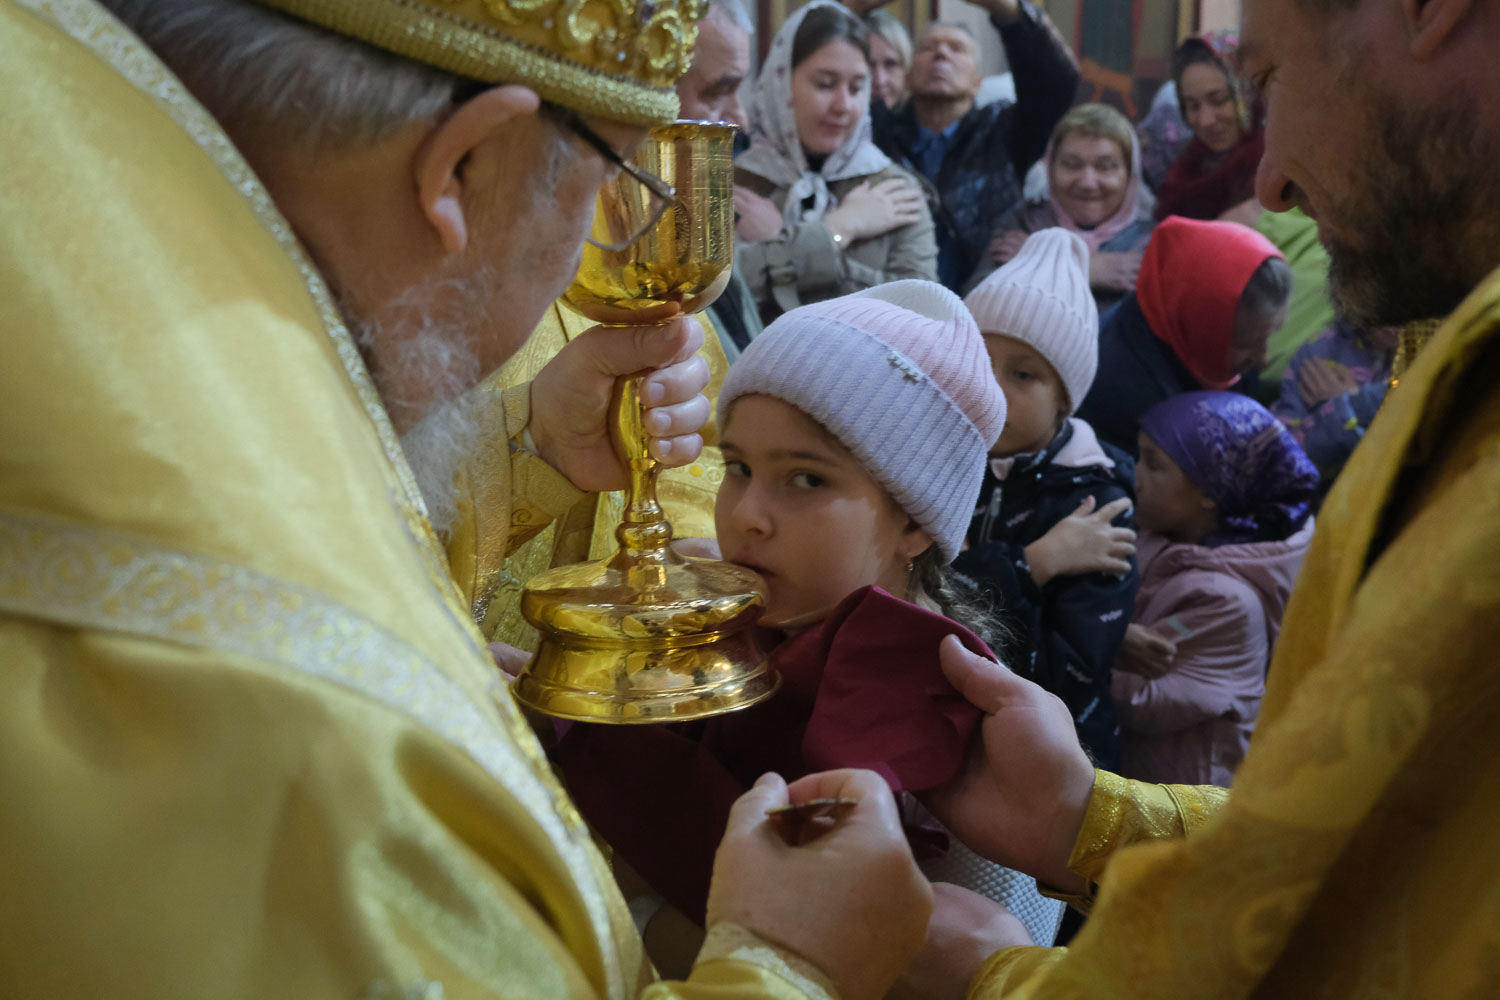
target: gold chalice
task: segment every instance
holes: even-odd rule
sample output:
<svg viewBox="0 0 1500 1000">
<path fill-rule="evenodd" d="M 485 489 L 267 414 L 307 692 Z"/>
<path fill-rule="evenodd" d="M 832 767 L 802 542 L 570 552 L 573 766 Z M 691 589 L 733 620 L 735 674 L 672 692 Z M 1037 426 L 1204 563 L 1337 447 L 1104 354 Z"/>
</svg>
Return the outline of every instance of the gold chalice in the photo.
<svg viewBox="0 0 1500 1000">
<path fill-rule="evenodd" d="M 583 721 L 617 723 L 685 721 L 745 708 L 773 694 L 779 682 L 750 630 L 765 606 L 764 585 L 756 574 L 728 563 L 680 556 L 671 549 L 672 531 L 656 499 L 658 464 L 648 453 L 637 377 L 625 377 L 613 419 L 631 475 L 623 521 L 615 531 L 620 548 L 606 560 L 556 568 L 535 577 L 522 596 L 522 615 L 542 633 L 538 651 L 512 687 L 518 701 L 548 715 Z M 732 125 L 679 122 L 654 129 L 630 166 L 600 190 L 592 235 L 565 301 L 576 311 L 602 325 L 647 326 L 707 308 L 727 285 L 733 262 Z"/>
</svg>

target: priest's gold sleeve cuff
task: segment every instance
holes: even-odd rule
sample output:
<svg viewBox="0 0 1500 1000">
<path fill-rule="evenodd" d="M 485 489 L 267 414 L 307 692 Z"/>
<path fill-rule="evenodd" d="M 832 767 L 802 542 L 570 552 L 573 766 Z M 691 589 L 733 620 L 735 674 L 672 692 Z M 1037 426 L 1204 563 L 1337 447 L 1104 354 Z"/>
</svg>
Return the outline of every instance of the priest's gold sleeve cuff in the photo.
<svg viewBox="0 0 1500 1000">
<path fill-rule="evenodd" d="M 1161 785 L 1123 778 L 1108 771 L 1096 770 L 1096 779 L 1085 818 L 1068 863 L 1069 869 L 1089 881 L 1089 892 L 1081 895 L 1068 895 L 1050 891 L 1044 886 L 1038 886 L 1044 894 L 1061 900 L 1085 912 L 1091 907 L 1098 881 L 1110 857 L 1120 848 L 1143 841 L 1180 838 L 1199 828 L 1221 808 L 1228 796 L 1228 790 L 1215 786 Z"/>
<path fill-rule="evenodd" d="M 506 541 L 506 554 L 511 553 L 565 513 L 584 496 L 566 477 L 520 444 L 530 417 L 530 382 L 503 390 L 502 397 L 506 427 L 511 436 L 511 509 Z"/>
<path fill-rule="evenodd" d="M 686 981 L 658 983 L 645 990 L 641 1000 L 715 1000 L 736 998 L 764 998 L 779 1000 L 837 1000 L 838 994 L 832 983 L 815 967 L 799 956 L 766 940 L 744 927 L 730 923 L 717 923 L 709 930 L 692 972 Z"/>
<path fill-rule="evenodd" d="M 1035 989 L 1045 988 L 1048 968 L 1062 959 L 1068 953 L 1066 948 L 1039 947 L 1034 946 L 1006 948 L 994 954 L 986 961 L 970 984 L 968 995 L 969 1000 L 991 1000 L 1000 996 L 1015 1000 L 1032 996 Z"/>
</svg>

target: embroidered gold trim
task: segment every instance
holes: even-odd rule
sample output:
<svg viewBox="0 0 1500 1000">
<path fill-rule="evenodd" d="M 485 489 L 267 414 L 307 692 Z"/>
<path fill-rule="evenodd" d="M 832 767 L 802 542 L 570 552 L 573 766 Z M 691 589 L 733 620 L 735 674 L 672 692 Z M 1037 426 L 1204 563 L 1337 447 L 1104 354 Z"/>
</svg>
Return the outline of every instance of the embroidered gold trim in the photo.
<svg viewBox="0 0 1500 1000">
<path fill-rule="evenodd" d="M 696 33 L 698 4 L 685 0 L 681 12 L 667 0 L 653 6 L 648 23 L 638 23 L 633 3 L 592 4 L 592 13 L 610 18 L 609 26 L 583 13 L 581 1 L 529 3 L 449 0 L 448 11 L 421 0 L 260 0 L 283 11 L 456 74 L 487 82 L 516 82 L 535 89 L 542 98 L 581 111 L 636 125 L 656 125 L 676 119 L 680 103 L 672 83 L 687 67 Z"/>
<path fill-rule="evenodd" d="M 762 967 L 783 978 L 810 999 L 836 1000 L 839 995 L 832 983 L 819 969 L 795 953 L 771 943 L 743 926 L 722 921 L 710 928 L 696 958 L 696 964 L 721 959 L 742 961 Z"/>
<path fill-rule="evenodd" d="M 1432 319 L 1409 323 L 1400 329 L 1397 348 L 1393 358 L 1391 373 L 1387 385 L 1388 392 L 1396 387 L 1406 373 L 1416 361 L 1423 348 L 1434 338 L 1443 321 Z"/>
<path fill-rule="evenodd" d="M 518 760 L 517 745 L 503 733 L 504 726 L 416 649 L 360 614 L 307 588 L 225 560 L 164 546 L 152 541 L 40 515 L 0 512 L 0 612 L 74 628 L 97 629 L 240 655 L 327 680 L 377 700 L 423 724 L 468 754 L 520 801 L 543 828 L 576 873 L 593 869 L 577 844 L 583 827 L 563 822 L 572 807 L 539 781 L 516 780 L 534 774 Z M 591 912 L 597 903 L 601 948 L 611 949 L 613 942 L 602 896 L 588 901 Z M 613 955 L 609 956 L 610 995 L 624 997 L 623 978 Z"/>
<path fill-rule="evenodd" d="M 77 628 L 97 628 L 237 654 L 319 676 L 372 696 L 418 718 L 486 763 L 496 765 L 492 730 L 461 689 L 407 643 L 352 610 L 313 591 L 232 562 L 162 546 L 146 540 L 42 516 L 0 513 L 0 610 Z"/>
</svg>

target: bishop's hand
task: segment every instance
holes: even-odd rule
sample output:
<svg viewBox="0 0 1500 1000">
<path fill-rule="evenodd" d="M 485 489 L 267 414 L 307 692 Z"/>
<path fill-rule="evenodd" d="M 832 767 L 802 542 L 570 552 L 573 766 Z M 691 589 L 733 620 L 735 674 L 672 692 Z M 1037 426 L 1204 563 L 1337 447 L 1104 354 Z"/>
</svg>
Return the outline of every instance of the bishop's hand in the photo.
<svg viewBox="0 0 1500 1000">
<path fill-rule="evenodd" d="M 716 857 L 707 910 L 707 924 L 734 923 L 800 955 L 828 977 L 845 1000 L 882 997 L 921 948 L 932 906 L 932 888 L 917 868 L 905 839 L 894 799 L 885 781 L 870 771 L 846 770 L 811 774 L 787 786 L 778 775 L 766 774 L 735 803 Z M 767 810 L 824 798 L 851 798 L 859 803 L 822 834 L 799 846 L 790 846 L 767 815 Z"/>
<path fill-rule="evenodd" d="M 574 338 L 540 371 L 532 383 L 529 430 L 540 457 L 584 491 L 605 491 L 625 488 L 629 477 L 612 441 L 611 405 L 619 376 L 647 372 L 640 389 L 651 456 L 666 466 L 688 465 L 702 453 L 703 441 L 700 432 L 712 412 L 704 393 L 710 378 L 709 366 L 696 352 L 705 341 L 702 326 L 691 317 L 678 317 L 662 325 L 624 328 L 595 327 Z"/>
</svg>

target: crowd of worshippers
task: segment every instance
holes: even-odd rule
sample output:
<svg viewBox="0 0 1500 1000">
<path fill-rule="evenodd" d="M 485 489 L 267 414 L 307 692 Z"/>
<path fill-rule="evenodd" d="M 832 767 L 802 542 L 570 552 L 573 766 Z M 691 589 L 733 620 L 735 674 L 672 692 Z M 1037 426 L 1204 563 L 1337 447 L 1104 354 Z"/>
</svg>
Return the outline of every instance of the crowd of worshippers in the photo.
<svg viewBox="0 0 1500 1000">
<path fill-rule="evenodd" d="M 1230 785 L 1251 740 L 1281 619 L 1312 536 L 1319 501 L 1379 407 L 1391 371 L 1394 331 L 1356 329 L 1334 316 L 1326 290 L 1328 260 L 1306 215 L 1263 212 L 1251 189 L 1262 151 L 1261 106 L 1236 69 L 1232 36 L 1193 37 L 1177 49 L 1171 77 L 1139 126 L 1109 105 L 1073 102 L 1080 83 L 1074 58 L 1043 12 L 1025 3 L 985 3 L 1009 62 L 1015 93 L 984 103 L 976 40 L 965 26 L 937 22 L 914 45 L 899 21 L 881 10 L 860 13 L 826 0 L 798 8 L 778 30 L 743 102 L 721 75 L 683 81 L 685 116 L 740 118 L 750 140 L 736 160 L 737 281 L 712 314 L 731 367 L 717 403 L 726 474 L 714 518 L 723 557 L 761 570 L 771 591 L 766 621 L 790 635 L 775 655 L 787 686 L 772 704 L 691 728 L 570 727 L 555 755 L 583 815 L 653 890 L 690 920 L 702 921 L 716 843 L 734 800 L 765 770 L 791 774 L 882 759 L 893 789 L 919 793 L 950 777 L 975 720 L 934 694 L 928 718 L 909 712 L 912 685 L 945 691 L 932 650 L 945 632 L 999 659 L 1065 701 L 1097 765 L 1148 782 Z M 1024 878 L 952 843 L 928 852 L 923 870 L 1002 901 L 1042 944 L 1052 943 L 1061 907 Z M 709 17 L 701 45 L 744 49 L 723 65 L 748 65 L 749 22 Z M 903 545 L 911 534 L 907 571 L 892 578 L 865 553 Z M 914 850 L 944 831 L 906 795 Z M 905 368 L 936 391 L 926 402 L 896 391 Z M 849 496 L 866 495 L 881 517 L 851 516 Z"/>
</svg>

